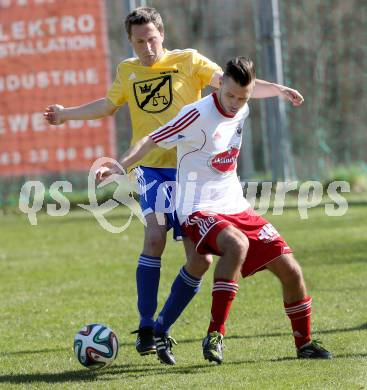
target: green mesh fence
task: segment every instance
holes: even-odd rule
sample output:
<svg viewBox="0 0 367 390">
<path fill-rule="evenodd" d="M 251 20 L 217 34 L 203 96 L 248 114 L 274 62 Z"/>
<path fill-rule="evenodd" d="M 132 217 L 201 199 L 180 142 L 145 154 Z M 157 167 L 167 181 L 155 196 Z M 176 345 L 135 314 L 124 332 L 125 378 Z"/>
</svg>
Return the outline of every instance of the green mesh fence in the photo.
<svg viewBox="0 0 367 390">
<path fill-rule="evenodd" d="M 363 169 L 367 161 L 367 148 L 366 127 L 367 113 L 362 102 L 366 96 L 366 87 L 367 31 L 366 27 L 367 17 L 367 2 L 358 0 L 346 2 L 338 0 L 323 0 L 303 1 L 281 0 L 284 65 L 284 71 L 287 83 L 296 85 L 305 95 L 305 105 L 299 110 L 288 109 L 288 115 L 291 131 L 292 148 L 296 163 L 296 170 L 299 176 L 305 178 L 322 178 L 339 165 L 360 165 Z"/>
</svg>

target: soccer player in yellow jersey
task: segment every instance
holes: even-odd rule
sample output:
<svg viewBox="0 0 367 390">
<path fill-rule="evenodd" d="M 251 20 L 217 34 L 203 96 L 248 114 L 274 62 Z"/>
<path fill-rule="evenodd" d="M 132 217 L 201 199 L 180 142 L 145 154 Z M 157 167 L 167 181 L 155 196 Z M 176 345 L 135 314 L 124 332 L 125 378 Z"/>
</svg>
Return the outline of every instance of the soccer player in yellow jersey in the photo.
<svg viewBox="0 0 367 390">
<path fill-rule="evenodd" d="M 66 108 L 57 104 L 47 106 L 44 116 L 51 125 L 59 125 L 68 120 L 96 119 L 114 114 L 117 109 L 124 104 L 128 104 L 132 122 L 132 145 L 136 142 L 177 115 L 182 107 L 199 99 L 203 88 L 208 85 L 218 88 L 222 73 L 220 67 L 196 51 L 191 49 L 170 51 L 163 48 L 164 29 L 161 17 L 155 9 L 147 7 L 138 7 L 126 17 L 125 26 L 130 42 L 137 56 L 121 62 L 118 66 L 115 79 L 105 98 L 76 107 Z M 140 203 L 147 222 L 142 253 L 139 258 L 136 276 L 140 320 L 136 345 L 137 351 L 142 355 L 157 352 L 153 336 L 154 316 L 157 306 L 157 298 L 160 275 L 161 257 L 165 246 L 167 230 L 172 227 L 176 237 L 180 235 L 180 226 L 173 212 L 167 212 L 171 201 L 169 196 L 174 193 L 174 187 L 176 171 L 176 151 L 167 151 L 157 149 L 143 159 L 135 169 L 141 189 Z M 212 262 L 211 255 L 199 255 L 188 242 L 188 238 L 183 238 L 188 259 L 173 284 L 171 292 L 177 305 L 177 313 L 172 313 L 172 320 L 181 313 L 199 289 L 201 277 Z M 283 86 L 256 79 L 252 98 L 262 98 L 278 96 L 288 99 L 293 105 L 298 106 L 304 101 L 298 91 Z M 163 227 L 158 217 L 163 211 L 166 223 Z"/>
</svg>

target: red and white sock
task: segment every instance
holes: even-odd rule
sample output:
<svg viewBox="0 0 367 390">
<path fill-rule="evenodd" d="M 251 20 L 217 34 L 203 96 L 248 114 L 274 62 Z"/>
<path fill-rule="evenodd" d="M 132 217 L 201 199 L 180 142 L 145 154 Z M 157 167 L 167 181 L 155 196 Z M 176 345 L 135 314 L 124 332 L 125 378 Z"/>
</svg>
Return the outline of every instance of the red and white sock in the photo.
<svg viewBox="0 0 367 390">
<path fill-rule="evenodd" d="M 287 315 L 291 321 L 296 347 L 298 349 L 304 345 L 311 341 L 311 309 L 312 299 L 310 296 L 306 296 L 304 299 L 290 304 L 284 303 L 285 311 Z"/>
<path fill-rule="evenodd" d="M 215 331 L 220 332 L 223 336 L 225 333 L 225 321 L 227 320 L 232 302 L 235 297 L 238 290 L 238 285 L 235 281 L 231 280 L 223 279 L 215 279 L 212 292 L 212 305 L 211 312 L 212 318 L 208 329 L 208 333 Z"/>
</svg>

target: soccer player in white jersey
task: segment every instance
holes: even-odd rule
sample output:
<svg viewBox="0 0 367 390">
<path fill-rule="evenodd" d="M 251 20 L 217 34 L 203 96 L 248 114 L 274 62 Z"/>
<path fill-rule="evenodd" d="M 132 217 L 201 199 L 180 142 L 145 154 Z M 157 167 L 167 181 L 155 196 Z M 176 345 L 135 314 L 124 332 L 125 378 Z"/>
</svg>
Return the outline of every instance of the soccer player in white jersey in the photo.
<svg viewBox="0 0 367 390">
<path fill-rule="evenodd" d="M 208 85 L 217 88 L 223 71 L 219 66 L 193 49 L 175 50 L 168 50 L 163 47 L 164 37 L 164 28 L 161 16 L 153 7 L 139 7 L 131 12 L 125 19 L 126 32 L 137 57 L 123 60 L 118 66 L 115 79 L 106 96 L 98 100 L 75 107 L 64 107 L 60 105 L 50 105 L 44 114 L 47 121 L 54 126 L 70 120 L 99 118 L 114 114 L 123 105 L 128 104 L 132 126 L 131 145 L 176 116 L 182 107 L 199 99 L 203 88 Z M 179 223 L 173 214 L 169 212 L 164 213 L 165 225 L 159 224 L 157 216 L 163 211 L 157 205 L 164 203 L 166 196 L 169 203 L 170 190 L 165 188 L 166 183 L 175 183 L 176 167 L 176 149 L 167 150 L 157 149 L 138 162 L 135 169 L 141 188 L 140 204 L 147 223 L 144 232 L 144 241 L 142 251 L 139 257 L 136 271 L 137 303 L 140 318 L 137 332 L 136 349 L 142 355 L 155 353 L 156 349 L 153 336 L 153 330 L 160 276 L 161 258 L 166 244 L 167 230 L 173 228 L 175 237 L 181 236 Z M 204 269 L 208 268 L 212 260 L 211 255 L 200 255 L 192 248 L 186 247 L 186 255 L 192 258 L 191 266 L 184 268 L 175 285 L 176 295 L 180 296 L 179 307 L 185 307 L 198 290 L 198 280 Z M 283 97 L 296 106 L 302 104 L 303 98 L 298 91 L 279 85 L 256 79 L 253 97 L 262 98 L 277 96 Z M 163 202 L 156 201 L 163 198 Z"/>
<path fill-rule="evenodd" d="M 195 103 L 185 106 L 175 118 L 140 141 L 126 152 L 120 162 L 125 169 L 157 146 L 169 149 L 177 145 L 177 179 L 176 210 L 184 233 L 191 239 L 191 243 L 199 254 L 215 254 L 220 256 L 215 269 L 212 297 L 211 319 L 207 334 L 203 341 L 203 350 L 204 358 L 219 363 L 223 361 L 222 342 L 225 331 L 225 322 L 228 316 L 232 302 L 237 293 L 239 276 L 246 277 L 266 268 L 281 280 L 283 291 L 284 308 L 291 322 L 298 358 L 312 358 L 331 359 L 331 353 L 311 339 L 311 297 L 307 295 L 305 284 L 300 266 L 293 256 L 291 249 L 271 224 L 252 210 L 243 195 L 243 190 L 236 173 L 237 158 L 240 150 L 243 124 L 249 113 L 248 101 L 253 91 L 255 80 L 255 70 L 252 61 L 241 57 L 237 57 L 227 63 L 219 90 Z M 155 324 L 155 334 L 158 356 L 162 362 L 175 365 L 175 359 L 172 353 L 172 338 L 168 337 L 169 328 L 177 317 L 174 300 L 169 297 Z M 100 179 L 114 171 L 106 168 L 98 173 Z"/>
</svg>

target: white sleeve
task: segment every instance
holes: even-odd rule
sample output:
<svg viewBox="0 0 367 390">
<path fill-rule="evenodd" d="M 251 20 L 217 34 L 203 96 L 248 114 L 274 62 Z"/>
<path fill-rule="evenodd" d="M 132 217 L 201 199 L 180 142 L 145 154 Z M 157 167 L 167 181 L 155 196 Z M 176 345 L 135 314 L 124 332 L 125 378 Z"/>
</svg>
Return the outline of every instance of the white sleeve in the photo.
<svg viewBox="0 0 367 390">
<path fill-rule="evenodd" d="M 149 136 L 158 146 L 166 149 L 170 149 L 176 146 L 180 141 L 184 141 L 191 129 L 197 125 L 197 121 L 200 116 L 200 112 L 197 108 L 190 106 L 192 107 L 185 107 L 180 111 L 178 115 L 168 122 L 163 126 L 152 132 Z"/>
</svg>

